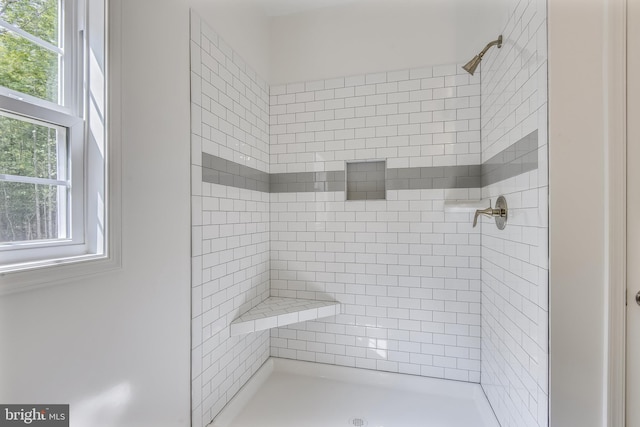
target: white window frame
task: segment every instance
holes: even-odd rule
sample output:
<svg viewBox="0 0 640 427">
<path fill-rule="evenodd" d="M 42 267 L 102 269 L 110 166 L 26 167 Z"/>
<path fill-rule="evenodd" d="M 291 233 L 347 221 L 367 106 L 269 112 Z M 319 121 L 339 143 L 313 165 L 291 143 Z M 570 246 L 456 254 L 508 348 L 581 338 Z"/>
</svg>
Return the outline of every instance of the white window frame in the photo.
<svg viewBox="0 0 640 427">
<path fill-rule="evenodd" d="M 71 203 L 60 203 L 66 223 L 68 238 L 64 239 L 11 242 L 0 244 L 0 272 L 25 268 L 34 261 L 69 257 L 85 254 L 90 250 L 85 239 L 85 229 L 86 225 L 84 199 L 85 201 L 84 168 L 84 121 L 80 118 L 24 103 L 19 101 L 3 100 L 0 94 L 0 105 L 9 106 L 10 110 L 1 108 L 3 115 L 13 118 L 18 118 L 23 121 L 46 125 L 59 130 L 63 140 L 58 143 L 66 148 L 65 159 L 59 163 L 70 163 L 72 168 L 69 180 L 64 182 L 27 177 L 19 177 L 5 176 L 9 182 L 43 183 L 42 184 L 66 185 Z"/>
<path fill-rule="evenodd" d="M 70 279 L 98 273 L 120 267 L 120 128 L 119 59 L 115 54 L 113 62 L 109 53 L 114 47 L 119 53 L 120 39 L 118 30 L 112 35 L 107 34 L 109 13 L 121 7 L 115 1 L 113 5 L 106 0 L 62 0 L 61 19 L 66 20 L 63 29 L 61 48 L 66 51 L 59 67 L 69 72 L 60 72 L 62 90 L 59 96 L 60 105 L 5 88 L 0 88 L 0 109 L 4 112 L 65 128 L 72 171 L 70 177 L 71 205 L 70 239 L 26 242 L 0 245 L 0 295 L 66 282 Z M 69 48 L 77 60 L 69 64 Z"/>
</svg>

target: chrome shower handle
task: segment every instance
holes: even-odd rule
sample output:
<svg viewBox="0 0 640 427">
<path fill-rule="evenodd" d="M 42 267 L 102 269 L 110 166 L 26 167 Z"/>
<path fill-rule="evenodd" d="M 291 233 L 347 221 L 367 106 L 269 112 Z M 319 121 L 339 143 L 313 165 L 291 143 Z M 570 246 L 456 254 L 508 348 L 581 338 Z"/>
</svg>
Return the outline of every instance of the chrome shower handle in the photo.
<svg viewBox="0 0 640 427">
<path fill-rule="evenodd" d="M 499 217 L 503 218 L 507 216 L 506 209 L 500 208 L 495 209 L 491 207 L 491 202 L 488 208 L 481 210 L 476 210 L 474 216 L 473 227 L 475 228 L 477 225 L 478 218 L 480 215 L 484 215 L 488 217 Z"/>
</svg>

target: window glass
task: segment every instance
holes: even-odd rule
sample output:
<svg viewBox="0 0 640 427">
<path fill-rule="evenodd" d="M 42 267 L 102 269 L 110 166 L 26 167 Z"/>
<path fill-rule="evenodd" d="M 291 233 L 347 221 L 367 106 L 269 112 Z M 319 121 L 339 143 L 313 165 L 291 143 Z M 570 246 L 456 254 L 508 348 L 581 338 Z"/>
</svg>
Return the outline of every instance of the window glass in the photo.
<svg viewBox="0 0 640 427">
<path fill-rule="evenodd" d="M 21 29 L 35 36 L 56 46 L 59 45 L 58 27 L 59 23 L 59 0 L 0 0 L 0 19 Z"/>
<path fill-rule="evenodd" d="M 60 102 L 60 92 L 61 86 L 60 71 L 61 56 L 63 52 L 60 48 L 59 25 L 61 13 L 59 0 L 0 0 L 0 85 L 10 89 L 56 103 Z"/>
<path fill-rule="evenodd" d="M 59 98 L 59 55 L 33 43 L 26 39 L 0 28 L 0 85 L 19 92 L 57 103 Z"/>
<path fill-rule="evenodd" d="M 0 181 L 0 232 L 0 243 L 34 241 L 59 239 L 65 237 L 59 233 L 65 228 L 58 208 L 60 196 L 64 196 L 66 190 L 63 186 Z"/>
<path fill-rule="evenodd" d="M 0 113 L 0 174 L 14 175 L 52 179 L 58 179 L 58 162 L 59 150 L 64 155 L 63 147 L 59 147 L 59 134 L 58 129 L 42 124 L 37 124 L 5 116 Z M 60 145 L 66 142 L 61 140 Z M 66 179 L 62 175 L 60 179 Z"/>
<path fill-rule="evenodd" d="M 0 243 L 34 241 L 67 238 L 69 204 L 66 159 L 67 143 L 64 129 L 30 119 L 22 119 L 15 116 L 0 113 Z"/>
</svg>

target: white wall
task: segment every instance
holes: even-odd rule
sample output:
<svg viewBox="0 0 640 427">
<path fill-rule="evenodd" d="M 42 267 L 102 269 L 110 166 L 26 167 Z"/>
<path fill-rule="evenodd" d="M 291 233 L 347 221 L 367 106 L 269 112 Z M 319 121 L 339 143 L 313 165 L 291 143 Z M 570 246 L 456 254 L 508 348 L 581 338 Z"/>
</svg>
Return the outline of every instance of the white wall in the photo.
<svg viewBox="0 0 640 427">
<path fill-rule="evenodd" d="M 506 19 L 505 0 L 422 1 L 418 0 L 374 0 L 354 3 L 346 6 L 320 9 L 273 18 L 271 22 L 271 84 L 278 84 L 325 79 L 336 77 L 445 64 L 465 63 L 481 50 L 486 43 L 496 38 Z"/>
<path fill-rule="evenodd" d="M 269 37 L 269 25 L 270 21 L 259 6 L 259 1 L 253 0 L 192 0 L 188 1 L 201 16 L 205 17 L 210 26 L 252 67 L 259 76 L 269 81 L 271 59 Z"/>
<path fill-rule="evenodd" d="M 605 28 L 605 0 L 593 0 L 577 2 L 557 0 L 549 2 L 549 116 L 550 184 L 550 406 L 551 426 L 603 426 L 605 318 L 605 216 L 605 156 L 606 130 L 604 97 L 606 90 L 603 72 Z M 575 64 L 581 64 L 580 71 L 576 72 Z"/>
<path fill-rule="evenodd" d="M 189 210 L 188 80 L 187 19 L 186 8 L 173 1 L 158 9 L 149 2 L 124 2 L 121 16 L 111 16 L 122 27 L 123 123 L 122 136 L 123 156 L 123 242 L 123 266 L 119 271 L 58 286 L 10 296 L 0 299 L 2 318 L 1 341 L 12 345 L 2 345 L 1 400 L 7 402 L 71 403 L 71 426 L 137 426 L 149 422 L 161 426 L 187 426 L 189 422 L 189 354 L 185 347 L 189 345 L 189 243 L 188 232 Z M 148 49 L 152 45 L 162 45 L 174 54 L 173 61 L 166 61 L 164 50 Z M 164 31 L 169 23 L 178 27 L 183 37 Z M 172 174 L 160 173 L 159 165 L 172 165 Z M 147 9 L 153 6 L 155 20 L 147 20 Z M 167 80 L 175 81 L 174 85 L 164 85 Z"/>
<path fill-rule="evenodd" d="M 190 426 L 190 321 L 190 252 L 189 43 L 189 2 L 141 0 L 133 2 L 114 0 L 123 5 L 121 16 L 111 16 L 113 28 L 122 28 L 123 162 L 123 267 L 118 271 L 57 286 L 0 298 L 0 337 L 2 356 L 0 367 L 0 402 L 71 403 L 71 426 L 90 427 Z M 250 37 L 245 29 L 250 23 L 241 14 L 224 16 L 221 7 L 218 19 L 228 19 L 228 31 Z M 265 37 L 257 32 L 251 44 L 258 46 Z M 207 5 L 208 14 L 216 11 L 215 5 Z"/>
</svg>

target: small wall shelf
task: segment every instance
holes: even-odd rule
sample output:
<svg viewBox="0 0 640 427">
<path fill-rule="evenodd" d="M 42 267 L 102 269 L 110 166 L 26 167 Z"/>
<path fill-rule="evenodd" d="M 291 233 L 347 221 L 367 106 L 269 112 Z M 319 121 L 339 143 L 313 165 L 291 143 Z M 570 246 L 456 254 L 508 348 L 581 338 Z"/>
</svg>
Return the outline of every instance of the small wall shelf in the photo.
<svg viewBox="0 0 640 427">
<path fill-rule="evenodd" d="M 274 297 L 269 297 L 263 302 L 259 304 L 236 319 L 230 325 L 230 335 L 235 336 L 306 321 L 333 316 L 340 313 L 340 303 L 333 301 L 322 301 L 290 298 Z"/>
<path fill-rule="evenodd" d="M 444 204 L 444 211 L 450 213 L 474 213 L 478 209 L 484 209 L 488 205 L 489 201 L 485 199 L 486 200 L 446 200 Z"/>
</svg>

